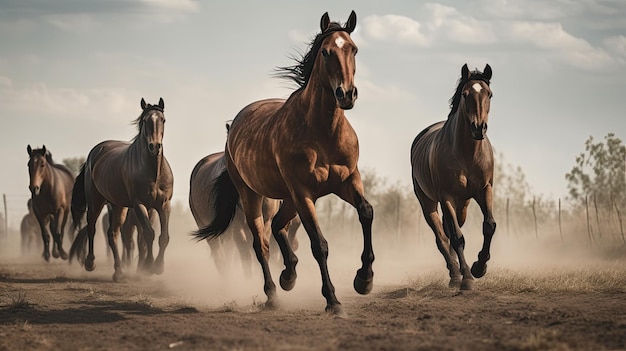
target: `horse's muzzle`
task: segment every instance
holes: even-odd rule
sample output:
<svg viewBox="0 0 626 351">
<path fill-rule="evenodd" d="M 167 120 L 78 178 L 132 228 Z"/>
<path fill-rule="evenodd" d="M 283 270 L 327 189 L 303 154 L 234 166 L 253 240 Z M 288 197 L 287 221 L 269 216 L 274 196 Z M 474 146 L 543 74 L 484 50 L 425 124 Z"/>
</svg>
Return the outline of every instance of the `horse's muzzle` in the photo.
<svg viewBox="0 0 626 351">
<path fill-rule="evenodd" d="M 29 186 L 29 188 L 32 194 L 36 196 L 39 195 L 40 191 L 40 187 L 38 186 Z"/>
<path fill-rule="evenodd" d="M 338 103 L 340 108 L 347 110 L 351 109 L 354 105 L 355 102 L 358 97 L 358 91 L 356 87 L 345 91 L 341 85 L 335 91 L 335 97 Z"/>
<path fill-rule="evenodd" d="M 487 127 L 488 129 L 487 123 L 484 122 L 479 124 L 475 122 L 470 123 L 470 128 L 472 136 L 475 140 L 482 140 L 485 138 L 487 131 Z"/>
<path fill-rule="evenodd" d="M 162 149 L 162 144 L 160 143 L 149 143 L 148 146 L 148 148 L 151 154 L 155 156 L 158 156 L 160 153 Z"/>
</svg>

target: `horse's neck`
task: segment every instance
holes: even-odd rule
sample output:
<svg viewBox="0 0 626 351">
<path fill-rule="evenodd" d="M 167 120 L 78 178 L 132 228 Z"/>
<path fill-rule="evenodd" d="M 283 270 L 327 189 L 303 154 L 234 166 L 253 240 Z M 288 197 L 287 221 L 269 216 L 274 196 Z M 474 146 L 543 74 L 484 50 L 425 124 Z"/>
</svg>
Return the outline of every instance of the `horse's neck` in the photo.
<svg viewBox="0 0 626 351">
<path fill-rule="evenodd" d="M 455 153 L 465 160 L 472 160 L 480 156 L 484 149 L 484 143 L 486 139 L 482 140 L 475 140 L 471 134 L 468 123 L 465 122 L 465 116 L 461 115 L 462 113 L 461 108 L 455 112 L 455 114 L 448 119 L 445 126 L 446 140 L 452 147 L 455 151 Z"/>
<path fill-rule="evenodd" d="M 152 179 L 156 180 L 160 175 L 163 155 L 163 151 L 157 156 L 152 155 L 148 150 L 146 141 L 140 137 L 138 137 L 130 144 L 128 152 L 129 152 L 131 162 L 134 167 L 140 165 L 149 171 L 144 174 L 149 174 L 155 177 Z"/>
<path fill-rule="evenodd" d="M 308 126 L 315 129 L 333 134 L 345 119 L 344 111 L 338 107 L 334 95 L 330 94 L 323 88 L 319 82 L 310 81 L 308 85 L 298 93 L 297 101 L 294 99 L 293 103 L 299 103 L 297 107 L 305 117 Z"/>
</svg>

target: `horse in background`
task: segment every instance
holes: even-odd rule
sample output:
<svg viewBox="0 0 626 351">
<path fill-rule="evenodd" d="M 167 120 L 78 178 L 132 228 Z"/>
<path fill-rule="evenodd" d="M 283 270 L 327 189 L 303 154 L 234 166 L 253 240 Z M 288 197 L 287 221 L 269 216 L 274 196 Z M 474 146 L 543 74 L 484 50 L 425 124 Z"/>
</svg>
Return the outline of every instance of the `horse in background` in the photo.
<svg viewBox="0 0 626 351">
<path fill-rule="evenodd" d="M 121 260 L 116 241 L 127 215 L 128 207 L 133 209 L 143 230 L 142 237 L 146 245 L 147 251 L 141 270 L 149 274 L 161 274 L 164 269 L 164 254 L 169 241 L 169 221 L 171 201 L 173 190 L 173 175 L 169 164 L 163 153 L 164 115 L 164 100 L 160 99 L 158 105 L 147 104 L 142 97 L 140 104 L 142 111 L 134 123 L 137 127 L 138 132 L 131 142 L 112 140 L 103 141 L 92 148 L 78 176 L 73 190 L 72 213 L 75 223 L 87 212 L 87 225 L 78 232 L 70 251 L 70 259 L 76 257 L 83 263 L 86 270 L 91 271 L 95 270 L 94 239 L 96 222 L 106 202 L 111 204 L 110 223 L 111 227 L 106 235 L 114 258 L 114 268 L 113 281 L 120 281 L 123 277 Z M 159 239 L 159 251 L 155 261 L 152 251 L 155 233 L 150 223 L 148 213 L 149 209 L 155 209 L 159 216 L 161 232 Z"/>
<path fill-rule="evenodd" d="M 494 160 L 492 147 L 486 134 L 492 93 L 490 86 L 492 70 L 488 63 L 482 71 L 470 71 L 466 64 L 462 68 L 455 94 L 451 99 L 451 110 L 446 121 L 438 122 L 421 131 L 414 140 L 411 149 L 412 179 L 415 193 L 421 205 L 424 217 L 434 233 L 438 249 L 444 257 L 450 276 L 449 286 L 468 290 L 472 288 L 474 277 L 479 278 L 485 275 L 487 267 L 486 263 L 490 258 L 490 245 L 497 226 L 493 216 L 493 178 Z M 461 229 L 466 219 L 468 205 L 472 198 L 477 202 L 484 216 L 483 227 L 484 242 L 482 248 L 470 270 L 464 255 L 465 241 Z M 439 204 L 443 213 L 443 222 L 437 210 Z"/>
<path fill-rule="evenodd" d="M 53 239 L 52 255 L 55 259 L 60 257 L 64 260 L 69 257 L 63 248 L 63 239 L 69 217 L 72 195 L 72 189 L 74 182 L 74 176 L 70 169 L 64 165 L 54 163 L 51 154 L 44 145 L 39 149 L 33 149 L 28 144 L 27 149 L 29 157 L 28 167 L 30 179 L 29 189 L 31 194 L 33 212 L 39 225 L 43 242 L 43 256 L 46 261 L 50 261 L 50 235 Z"/>
<path fill-rule="evenodd" d="M 202 158 L 195 166 L 191 174 L 190 180 L 189 203 L 191 211 L 198 227 L 201 228 L 211 223 L 216 214 L 215 203 L 210 202 L 210 195 L 214 189 L 217 178 L 226 170 L 226 163 L 224 157 L 224 152 L 217 152 Z M 252 249 L 252 235 L 246 224 L 243 213 L 240 208 L 237 208 L 233 221 L 228 228 L 225 236 L 210 238 L 206 240 L 211 249 L 213 260 L 218 270 L 223 276 L 227 276 L 230 272 L 231 258 L 235 247 L 239 253 L 244 273 L 247 277 L 251 277 Z M 262 212 L 265 225 L 264 237 L 269 240 L 271 235 L 270 224 L 280 205 L 280 200 L 264 198 Z M 288 240 L 294 252 L 298 247 L 298 242 L 295 235 L 300 223 L 297 216 L 288 227 Z"/>
<path fill-rule="evenodd" d="M 345 25 L 330 21 L 327 12 L 320 19 L 321 32 L 315 36 L 307 53 L 291 67 L 279 68 L 277 75 L 295 81 L 300 87 L 286 99 L 269 99 L 254 102 L 243 108 L 234 119 L 229 130 L 225 150 L 226 170 L 217 178 L 211 200 L 216 206 L 216 214 L 211 223 L 195 232 L 197 240 L 218 236 L 225 232 L 236 213 L 236 208 L 240 202 L 253 237 L 253 246 L 264 275 L 264 291 L 267 297 L 266 307 L 277 306 L 276 288 L 269 269 L 269 240 L 263 235 L 265 226 L 262 210 L 263 198 L 281 199 L 283 203 L 271 223 L 272 232 L 281 250 L 285 266 L 280 276 L 281 288 L 291 290 L 295 284 L 297 258 L 287 240 L 287 225 L 298 214 L 311 242 L 312 253 L 319 265 L 322 281 L 322 293 L 326 300 L 326 312 L 342 317 L 347 316 L 336 296 L 327 266 L 328 244 L 323 235 L 317 219 L 315 203 L 318 198 L 333 193 L 356 208 L 363 231 L 362 265 L 353 281 L 357 293 L 368 294 L 373 286 L 372 263 L 374 259 L 371 236 L 373 208 L 365 199 L 362 181 L 357 165 L 359 153 L 358 137 L 343 112 L 353 107 L 358 95 L 354 82 L 356 46 L 350 36 L 356 26 L 356 14 L 353 10 Z"/>
<path fill-rule="evenodd" d="M 27 212 L 22 219 L 20 224 L 21 244 L 21 252 L 22 256 L 26 256 L 30 254 L 35 248 L 41 249 L 43 245 L 40 240 L 38 240 L 41 236 L 41 230 L 37 218 L 34 213 L 32 206 L 32 200 L 30 197 L 27 201 L 28 214 Z"/>
</svg>

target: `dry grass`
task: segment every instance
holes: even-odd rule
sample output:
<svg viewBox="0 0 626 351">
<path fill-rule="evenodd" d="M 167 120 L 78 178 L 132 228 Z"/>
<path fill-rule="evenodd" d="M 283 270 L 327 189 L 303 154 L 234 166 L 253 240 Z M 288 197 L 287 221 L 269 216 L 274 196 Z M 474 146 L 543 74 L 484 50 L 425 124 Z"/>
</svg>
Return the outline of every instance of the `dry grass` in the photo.
<svg viewBox="0 0 626 351">
<path fill-rule="evenodd" d="M 9 303 L 5 307 L 10 310 L 20 310 L 31 309 L 35 308 L 36 304 L 29 302 L 29 301 L 25 292 L 20 290 L 15 293 L 8 293 L 7 295 Z"/>
</svg>

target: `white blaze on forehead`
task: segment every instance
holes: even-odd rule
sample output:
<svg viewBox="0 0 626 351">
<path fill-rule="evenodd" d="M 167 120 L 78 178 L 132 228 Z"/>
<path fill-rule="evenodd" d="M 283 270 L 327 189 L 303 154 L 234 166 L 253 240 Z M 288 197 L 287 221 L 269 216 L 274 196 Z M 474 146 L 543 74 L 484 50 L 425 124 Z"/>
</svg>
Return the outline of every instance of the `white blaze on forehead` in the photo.
<svg viewBox="0 0 626 351">
<path fill-rule="evenodd" d="M 339 37 L 337 39 L 336 37 L 335 44 L 340 48 L 342 48 L 345 43 L 345 40 L 343 38 Z"/>
<path fill-rule="evenodd" d="M 472 85 L 472 87 L 477 93 L 481 93 L 479 92 L 483 89 L 481 85 L 482 84 L 476 83 Z"/>
</svg>

